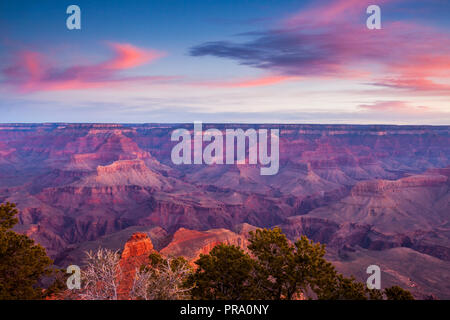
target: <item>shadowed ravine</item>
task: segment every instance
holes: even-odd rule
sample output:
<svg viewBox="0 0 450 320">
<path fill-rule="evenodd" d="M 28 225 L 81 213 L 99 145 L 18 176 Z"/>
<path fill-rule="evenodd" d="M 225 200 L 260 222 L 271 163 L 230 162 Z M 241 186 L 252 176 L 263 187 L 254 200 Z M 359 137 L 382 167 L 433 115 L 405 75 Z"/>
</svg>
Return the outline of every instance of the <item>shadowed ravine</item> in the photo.
<svg viewBox="0 0 450 320">
<path fill-rule="evenodd" d="M 314 240 L 327 244 L 329 257 L 341 271 L 365 279 L 365 268 L 371 264 L 379 264 L 383 273 L 383 286 L 398 284 L 423 297 L 434 295 L 440 298 L 450 298 L 450 127 L 413 126 L 293 125 L 203 125 L 203 129 L 213 128 L 280 128 L 280 170 L 275 176 L 261 176 L 257 165 L 173 165 L 170 156 L 174 143 L 169 137 L 175 128 L 192 129 L 192 124 L 2 124 L 0 128 L 0 201 L 16 202 L 20 211 L 18 231 L 25 233 L 43 245 L 60 266 L 75 263 L 81 264 L 82 251 L 99 245 L 115 249 L 122 248 L 130 235 L 136 231 L 147 232 L 156 249 L 166 253 L 181 254 L 194 258 L 217 243 L 227 241 L 244 247 L 247 231 L 257 227 L 280 226 L 292 241 L 303 234 Z"/>
</svg>

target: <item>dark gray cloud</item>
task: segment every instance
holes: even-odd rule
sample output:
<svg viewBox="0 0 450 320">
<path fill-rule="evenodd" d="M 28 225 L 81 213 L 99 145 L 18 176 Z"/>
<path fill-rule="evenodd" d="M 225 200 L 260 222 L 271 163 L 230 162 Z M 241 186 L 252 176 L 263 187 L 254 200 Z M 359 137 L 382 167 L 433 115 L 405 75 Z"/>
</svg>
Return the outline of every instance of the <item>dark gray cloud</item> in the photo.
<svg viewBox="0 0 450 320">
<path fill-rule="evenodd" d="M 281 30 L 279 31 L 253 32 L 239 35 L 248 38 L 246 42 L 239 43 L 224 41 L 207 42 L 191 48 L 190 53 L 191 56 L 212 56 L 231 59 L 236 61 L 240 64 L 263 69 L 267 69 L 290 75 L 300 75 L 332 73 L 336 68 L 336 64 L 339 63 L 336 54 L 339 50 L 339 45 L 335 43 L 327 34 L 307 34 L 296 31 L 291 31 Z"/>
<path fill-rule="evenodd" d="M 320 26 L 311 27 L 308 23 L 300 24 L 290 28 L 243 33 L 236 36 L 242 41 L 218 41 L 208 42 L 192 47 L 188 53 L 192 56 L 211 56 L 233 60 L 240 64 L 262 69 L 273 71 L 286 75 L 299 76 L 329 76 L 346 77 L 355 75 L 355 65 L 378 63 L 384 64 L 399 60 L 400 53 L 392 46 L 393 42 L 398 41 L 401 35 L 394 35 L 386 33 L 376 35 L 361 27 L 340 22 L 336 22 Z M 393 47 L 387 57 L 386 55 L 386 47 Z"/>
</svg>

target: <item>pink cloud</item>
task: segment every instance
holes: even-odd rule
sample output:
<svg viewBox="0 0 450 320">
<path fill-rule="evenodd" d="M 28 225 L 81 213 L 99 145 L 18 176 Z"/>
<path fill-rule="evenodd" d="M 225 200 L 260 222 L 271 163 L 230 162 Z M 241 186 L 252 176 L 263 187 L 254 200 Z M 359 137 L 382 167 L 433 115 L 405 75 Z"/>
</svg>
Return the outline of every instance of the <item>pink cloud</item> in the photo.
<svg viewBox="0 0 450 320">
<path fill-rule="evenodd" d="M 307 23 L 315 25 L 320 25 L 334 23 L 338 20 L 348 22 L 350 17 L 351 18 L 365 13 L 368 6 L 375 4 L 380 6 L 384 4 L 399 1 L 397 0 L 379 0 L 375 1 L 369 0 L 332 0 L 330 1 L 314 1 L 314 5 L 307 8 L 283 20 L 283 24 L 289 27 L 296 27 L 297 25 Z M 321 3 L 318 5 L 315 3 Z"/>
<path fill-rule="evenodd" d="M 231 86 L 236 87 L 248 87 L 263 86 L 275 84 L 286 81 L 296 79 L 298 79 L 298 77 L 293 77 L 277 75 L 275 76 L 271 75 L 273 76 L 266 76 L 254 79 L 252 79 L 241 81 L 236 82 L 231 84 Z"/>
<path fill-rule="evenodd" d="M 115 51 L 116 57 L 110 61 L 105 64 L 105 68 L 118 69 L 127 69 L 137 67 L 157 59 L 165 55 L 154 50 L 146 50 L 140 49 L 130 44 L 112 43 L 111 46 Z"/>
<path fill-rule="evenodd" d="M 272 85 L 287 81 L 300 79 L 300 77 L 289 76 L 281 75 L 265 75 L 260 77 L 251 79 L 239 79 L 227 81 L 214 81 L 208 82 L 194 83 L 194 85 L 197 85 L 211 87 L 234 88 L 243 88 L 265 86 Z"/>
<path fill-rule="evenodd" d="M 371 84 L 384 87 L 388 87 L 400 89 L 405 89 L 420 92 L 433 92 L 442 94 L 446 95 L 450 94 L 450 85 L 443 84 L 439 83 L 423 78 L 404 78 L 402 75 L 398 78 L 387 78 L 379 79 Z"/>
<path fill-rule="evenodd" d="M 381 112 L 385 112 L 406 113 L 406 114 L 417 113 L 428 112 L 430 109 L 424 106 L 410 106 L 408 102 L 402 101 L 376 101 L 371 104 L 362 104 L 357 107 L 364 109 L 368 111 Z"/>
<path fill-rule="evenodd" d="M 2 71 L 6 79 L 6 83 L 18 89 L 23 92 L 65 90 L 87 89 L 121 85 L 134 82 L 155 81 L 165 80 L 169 77 L 155 76 L 133 77 L 120 75 L 120 71 L 126 70 L 144 65 L 165 55 L 159 51 L 138 48 L 130 44 L 116 43 L 111 43 L 110 46 L 114 53 L 113 57 L 101 63 L 89 65 L 74 65 L 66 67 L 57 66 L 51 62 L 51 57 L 46 57 L 36 52 L 28 51 L 18 53 L 15 63 Z"/>
<path fill-rule="evenodd" d="M 212 56 L 235 60 L 240 64 L 261 69 L 267 72 L 289 77 L 329 79 L 349 79 L 394 89 L 405 89 L 414 92 L 424 91 L 442 94 L 450 94 L 448 83 L 450 78 L 450 36 L 449 31 L 404 21 L 390 21 L 382 19 L 382 30 L 370 30 L 365 27 L 366 7 L 374 2 L 367 0 L 338 0 L 334 1 L 315 1 L 313 6 L 305 9 L 281 21 L 280 28 L 242 34 L 240 38 L 246 37 L 244 42 L 218 41 L 209 42 L 193 47 L 190 52 L 192 56 Z M 399 0 L 380 0 L 375 3 L 381 6 L 383 18 L 383 10 L 387 10 L 389 4 Z"/>
<path fill-rule="evenodd" d="M 356 17 L 360 17 L 368 6 L 372 4 L 378 4 L 383 10 L 383 6 L 400 0 L 380 0 L 375 3 L 368 0 L 338 0 L 311 7 L 290 17 L 283 22 L 288 28 L 305 28 L 309 25 L 315 28 L 325 28 L 324 36 L 328 35 L 332 37 L 319 45 L 327 45 L 332 44 L 336 55 L 341 57 L 335 61 L 344 71 L 356 62 L 369 63 L 374 68 L 372 73 L 389 74 L 389 76 L 379 76 L 374 84 L 386 87 L 408 89 L 412 91 L 438 91 L 444 94 L 450 94 L 450 86 L 429 78 L 450 79 L 450 36 L 448 32 L 414 23 L 404 22 L 382 22 L 382 30 L 367 30 Z"/>
</svg>

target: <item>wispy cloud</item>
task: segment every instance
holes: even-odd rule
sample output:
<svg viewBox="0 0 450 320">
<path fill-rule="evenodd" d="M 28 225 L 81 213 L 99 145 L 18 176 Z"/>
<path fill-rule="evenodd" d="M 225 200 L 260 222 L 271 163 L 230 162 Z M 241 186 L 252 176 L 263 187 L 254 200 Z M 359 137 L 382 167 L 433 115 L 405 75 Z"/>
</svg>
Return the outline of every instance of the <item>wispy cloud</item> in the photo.
<svg viewBox="0 0 450 320">
<path fill-rule="evenodd" d="M 383 21 L 381 30 L 368 30 L 360 17 L 365 17 L 365 9 L 370 2 L 363 0 L 354 0 L 348 1 L 338 0 L 308 8 L 283 20 L 276 29 L 245 33 L 238 35 L 245 40 L 239 42 L 227 41 L 213 41 L 204 43 L 191 48 L 189 53 L 193 56 L 212 56 L 234 60 L 240 64 L 265 70 L 267 72 L 286 76 L 308 78 L 360 79 L 364 83 L 368 83 L 389 88 L 400 88 L 415 91 L 438 91 L 445 94 L 450 94 L 450 87 L 446 83 L 450 77 L 450 32 L 405 21 Z M 377 4 L 397 2 L 385 0 Z"/>
<path fill-rule="evenodd" d="M 259 77 L 242 79 L 235 79 L 227 81 L 218 81 L 196 82 L 190 84 L 210 87 L 233 88 L 242 88 L 253 87 L 266 86 L 294 80 L 298 80 L 301 78 L 296 76 L 278 75 L 273 74 L 271 75 L 264 75 Z"/>
<path fill-rule="evenodd" d="M 378 0 L 375 2 L 371 0 L 327 0 L 319 2 L 313 1 L 312 5 L 300 11 L 295 13 L 282 21 L 283 24 L 288 27 L 297 27 L 298 25 L 321 26 L 327 24 L 332 24 L 338 22 L 353 23 L 351 22 L 360 21 L 359 17 L 364 13 L 366 8 L 370 5 L 374 4 L 379 5 L 383 5 L 397 2 L 401 2 L 401 0 Z"/>
<path fill-rule="evenodd" d="M 357 107 L 368 111 L 381 112 L 386 112 L 405 113 L 409 114 L 414 113 L 421 113 L 430 111 L 430 108 L 425 106 L 411 106 L 408 102 L 402 101 L 376 101 L 369 104 L 361 104 Z"/>
<path fill-rule="evenodd" d="M 169 77 L 157 76 L 133 77 L 123 75 L 119 72 L 144 65 L 164 56 L 164 53 L 154 50 L 146 49 L 142 49 L 126 43 L 110 43 L 109 45 L 113 52 L 113 57 L 103 62 L 90 65 L 57 66 L 52 58 L 33 51 L 26 51 L 18 53 L 14 63 L 2 71 L 5 78 L 4 83 L 24 92 L 39 91 L 68 90 L 99 88 L 109 86 L 127 84 L 135 82 L 150 82 L 166 80 Z"/>
</svg>

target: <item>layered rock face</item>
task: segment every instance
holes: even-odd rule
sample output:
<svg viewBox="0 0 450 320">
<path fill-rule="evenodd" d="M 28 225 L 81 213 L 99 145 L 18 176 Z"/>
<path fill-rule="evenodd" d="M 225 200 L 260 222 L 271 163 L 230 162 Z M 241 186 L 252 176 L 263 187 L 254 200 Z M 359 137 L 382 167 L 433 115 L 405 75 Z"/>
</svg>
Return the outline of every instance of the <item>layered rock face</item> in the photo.
<svg viewBox="0 0 450 320">
<path fill-rule="evenodd" d="M 387 252 L 400 247 L 449 263 L 450 257 L 449 187 L 450 145 L 450 127 L 408 126 L 292 125 L 203 125 L 203 129 L 217 128 L 223 131 L 227 128 L 280 128 L 280 169 L 276 176 L 261 176 L 257 165 L 174 165 L 171 161 L 171 150 L 176 143 L 170 140 L 171 132 L 178 128 L 193 129 L 191 125 L 152 124 L 140 125 L 98 124 L 0 124 L 0 201 L 17 202 L 20 211 L 18 231 L 26 233 L 44 246 L 61 266 L 80 259 L 82 248 L 95 248 L 97 242 L 109 248 L 123 248 L 125 230 L 148 232 L 158 250 L 173 242 L 164 250 L 196 257 L 224 239 L 233 244 L 249 230 L 255 227 L 281 226 L 292 240 L 304 234 L 316 241 L 325 242 L 337 258 L 348 264 L 352 252 Z M 359 256 L 352 261 L 366 261 Z M 423 272 L 434 273 L 428 267 Z"/>
<path fill-rule="evenodd" d="M 118 292 L 118 298 L 124 300 L 128 299 L 130 290 L 131 290 L 136 272 L 142 265 L 146 265 L 149 261 L 148 257 L 154 250 L 152 242 L 146 233 L 134 233 L 125 244 L 119 264 L 121 271 Z"/>
<path fill-rule="evenodd" d="M 171 242 L 165 248 L 161 250 L 161 254 L 168 256 L 184 256 L 189 261 L 193 262 L 199 258 L 201 254 L 206 254 L 216 246 L 216 245 L 221 244 L 234 245 L 246 250 L 247 243 L 246 234 L 238 234 L 229 230 L 223 229 L 213 229 L 206 231 L 189 230 L 184 228 L 181 228 L 176 231 Z"/>
<path fill-rule="evenodd" d="M 135 259 L 139 258 L 143 256 L 148 256 L 149 253 L 154 250 L 153 245 L 150 239 L 146 233 L 134 233 L 126 243 L 123 251 L 121 255 L 121 261 L 130 261 L 130 259 Z"/>
</svg>

